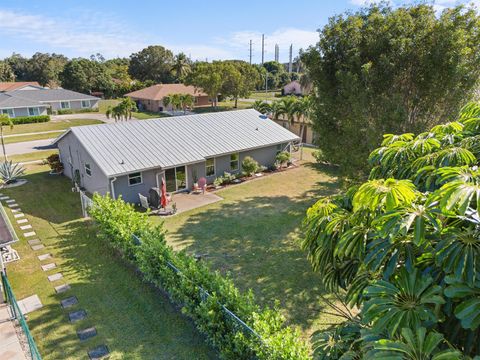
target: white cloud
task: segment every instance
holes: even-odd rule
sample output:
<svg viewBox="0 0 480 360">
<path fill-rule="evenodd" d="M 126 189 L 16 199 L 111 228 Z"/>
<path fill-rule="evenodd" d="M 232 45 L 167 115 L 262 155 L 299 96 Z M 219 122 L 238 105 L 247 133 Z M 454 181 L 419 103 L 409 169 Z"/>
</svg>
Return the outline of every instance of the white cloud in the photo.
<svg viewBox="0 0 480 360">
<path fill-rule="evenodd" d="M 38 15 L 34 15 L 13 11 L 0 9 L 0 36 L 8 36 L 13 39 L 24 39 L 44 46 L 48 46 L 55 49 L 55 53 L 64 50 L 70 50 L 73 54 L 86 56 L 98 52 L 108 57 L 129 55 L 132 51 L 136 51 L 142 48 L 145 44 L 138 40 L 139 36 L 133 37 L 121 27 L 119 22 L 106 16 L 91 12 L 77 13 L 75 19 L 65 19 L 59 20 Z"/>
</svg>

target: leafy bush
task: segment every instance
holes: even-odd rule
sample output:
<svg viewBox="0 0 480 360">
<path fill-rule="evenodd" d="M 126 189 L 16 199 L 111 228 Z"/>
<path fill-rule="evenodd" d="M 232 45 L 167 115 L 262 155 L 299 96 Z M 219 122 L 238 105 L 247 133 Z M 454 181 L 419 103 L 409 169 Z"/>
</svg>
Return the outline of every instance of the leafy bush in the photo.
<svg viewBox="0 0 480 360">
<path fill-rule="evenodd" d="M 163 226 L 153 227 L 148 220 L 148 213 L 137 213 L 132 205 L 126 203 L 121 199 L 116 200 L 96 194 L 94 198 L 94 204 L 90 212 L 98 227 L 100 236 L 120 252 L 123 257 L 137 266 L 146 280 L 166 291 L 174 302 L 182 306 L 182 311 L 193 319 L 197 327 L 220 352 L 225 359 L 235 359 L 284 360 L 288 359 L 299 360 L 310 359 L 307 346 L 300 340 L 298 331 L 285 327 L 283 318 L 277 310 L 263 309 L 256 304 L 251 290 L 244 294 L 237 289 L 230 278 L 210 269 L 205 263 L 199 262 L 184 252 L 176 252 L 166 244 Z M 222 305 L 235 314 L 254 330 L 259 337 L 250 333 L 232 319 Z"/>
<path fill-rule="evenodd" d="M 289 152 L 283 151 L 281 152 L 279 152 L 276 156 L 276 160 L 279 164 L 281 168 L 283 166 L 285 165 L 289 162 L 291 158 L 291 154 Z"/>
<path fill-rule="evenodd" d="M 21 124 L 36 123 L 49 122 L 50 120 L 50 116 L 48 115 L 41 115 L 37 116 L 31 116 L 19 117 L 11 118 L 12 123 L 15 125 Z"/>
<path fill-rule="evenodd" d="M 242 169 L 246 176 L 251 176 L 256 173 L 259 167 L 259 165 L 257 161 L 251 157 L 250 156 L 246 156 L 242 162 Z"/>
<path fill-rule="evenodd" d="M 308 210 L 305 220 L 305 238 L 303 242 L 313 266 L 324 280 L 324 285 L 331 291 L 345 290 L 347 304 L 360 309 L 360 314 L 339 327 L 346 330 L 354 322 L 363 328 L 353 333 L 335 329 L 335 340 L 328 344 L 338 343 L 336 356 L 329 356 L 331 348 L 323 339 L 333 339 L 331 330 L 318 336 L 320 358 L 338 359 L 342 357 L 375 359 L 400 358 L 398 351 L 407 352 L 412 346 L 420 355 L 414 358 L 435 359 L 468 359 L 480 354 L 480 197 L 480 104 L 472 103 L 463 109 L 456 121 L 434 127 L 428 132 L 420 134 L 384 135 L 382 146 L 371 153 L 369 160 L 373 168 L 370 174 L 370 180 L 341 194 L 321 199 Z M 452 348 L 462 350 L 464 356 Z"/>
<path fill-rule="evenodd" d="M 214 181 L 214 185 L 217 186 L 226 185 L 231 183 L 237 178 L 236 175 L 226 172 L 224 172 L 223 176 L 217 177 Z"/>
<path fill-rule="evenodd" d="M 60 109 L 56 111 L 58 115 L 72 114 L 81 113 L 86 113 L 99 112 L 99 109 L 97 108 L 85 108 L 81 109 Z"/>
<path fill-rule="evenodd" d="M 49 165 L 52 171 L 56 172 L 57 173 L 61 173 L 64 169 L 64 167 L 60 160 L 59 154 L 53 154 L 48 157 L 47 158 L 47 162 Z"/>
<path fill-rule="evenodd" d="M 12 161 L 7 161 L 0 164 L 0 177 L 5 184 L 8 184 L 15 183 L 20 176 L 24 175 L 25 171 L 24 167 L 22 166 L 18 163 L 13 164 Z"/>
<path fill-rule="evenodd" d="M 312 155 L 315 159 L 316 161 L 320 163 L 326 160 L 325 159 L 325 158 L 322 151 L 320 150 L 316 150 L 314 151 L 313 151 Z"/>
</svg>

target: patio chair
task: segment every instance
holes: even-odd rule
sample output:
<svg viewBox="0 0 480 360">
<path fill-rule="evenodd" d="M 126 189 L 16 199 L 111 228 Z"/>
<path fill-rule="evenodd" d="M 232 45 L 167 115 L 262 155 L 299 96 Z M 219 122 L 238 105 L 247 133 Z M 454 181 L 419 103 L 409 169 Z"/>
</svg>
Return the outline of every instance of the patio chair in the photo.
<svg viewBox="0 0 480 360">
<path fill-rule="evenodd" d="M 149 202 L 148 203 L 148 198 L 139 193 L 140 205 L 147 210 L 150 209 Z"/>
<path fill-rule="evenodd" d="M 206 189 L 207 181 L 205 177 L 201 177 L 198 181 L 199 190 L 200 189 L 202 190 L 202 194 L 204 194 Z"/>
</svg>

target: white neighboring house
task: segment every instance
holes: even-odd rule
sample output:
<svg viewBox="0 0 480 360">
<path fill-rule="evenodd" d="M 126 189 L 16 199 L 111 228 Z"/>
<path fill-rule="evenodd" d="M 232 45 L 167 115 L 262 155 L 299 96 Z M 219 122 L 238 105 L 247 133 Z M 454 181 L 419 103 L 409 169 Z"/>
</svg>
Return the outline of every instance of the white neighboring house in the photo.
<svg viewBox="0 0 480 360">
<path fill-rule="evenodd" d="M 64 89 L 49 89 L 33 86 L 27 86 L 13 91 L 0 92 L 0 113 L 8 115 L 11 118 L 26 116 L 46 115 L 49 108 L 54 113 L 60 110 L 65 110 L 69 109 L 73 110 L 90 109 L 98 108 L 98 103 L 100 99 L 96 97 Z"/>
<path fill-rule="evenodd" d="M 299 81 L 295 80 L 291 82 L 284 86 L 283 91 L 283 95 L 298 95 L 298 96 L 306 94 L 302 86 Z"/>
</svg>

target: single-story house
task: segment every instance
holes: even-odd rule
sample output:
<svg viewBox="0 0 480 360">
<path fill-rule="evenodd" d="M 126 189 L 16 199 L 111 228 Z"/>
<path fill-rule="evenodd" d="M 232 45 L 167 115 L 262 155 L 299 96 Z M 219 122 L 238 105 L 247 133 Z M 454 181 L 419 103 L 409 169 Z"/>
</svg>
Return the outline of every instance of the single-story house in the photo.
<svg viewBox="0 0 480 360">
<path fill-rule="evenodd" d="M 89 109 L 93 109 L 98 107 L 99 98 L 69 90 L 61 89 L 50 89 L 40 88 L 28 89 L 23 88 L 8 92 L 0 93 L 0 113 L 6 114 L 13 118 L 21 116 L 27 116 L 46 115 L 50 109 L 54 114 L 57 110 L 73 109 L 71 110 Z"/>
<path fill-rule="evenodd" d="M 298 80 L 294 80 L 284 86 L 282 91 L 283 95 L 298 95 L 296 96 L 306 95 L 308 92 L 306 88 L 305 90 Z"/>
<path fill-rule="evenodd" d="M 43 88 L 38 82 L 34 81 L 30 82 L 0 82 L 0 92 L 5 92 L 19 90 L 28 90 L 43 89 Z"/>
<path fill-rule="evenodd" d="M 125 96 L 129 97 L 137 103 L 138 110 L 155 112 L 172 111 L 172 106 L 165 107 L 163 103 L 163 98 L 168 95 L 177 94 L 188 94 L 195 97 L 195 107 L 200 106 L 206 106 L 210 105 L 210 101 L 208 95 L 199 89 L 197 89 L 193 86 L 189 86 L 182 84 L 158 84 L 126 94 Z"/>
<path fill-rule="evenodd" d="M 53 143 L 58 147 L 61 161 L 64 166 L 64 174 L 91 193 L 110 194 L 114 197 L 122 196 L 124 200 L 133 203 L 139 203 L 139 193 L 147 197 L 151 188 L 160 187 L 165 177 L 167 191 L 174 192 L 192 188 L 194 183 L 204 176 L 209 184 L 225 172 L 236 173 L 241 171 L 241 163 L 247 155 L 253 158 L 260 164 L 267 167 L 274 164 L 278 151 L 290 151 L 292 144 L 300 142 L 300 138 L 253 109 L 241 110 L 180 116 L 142 121 L 134 121 L 76 127 L 72 128 L 57 138 Z"/>
</svg>

